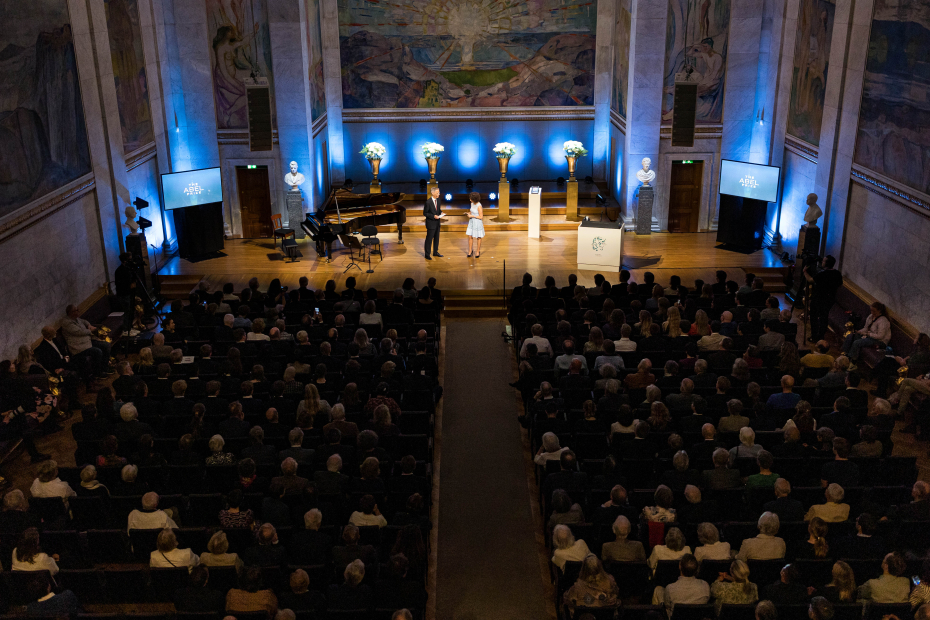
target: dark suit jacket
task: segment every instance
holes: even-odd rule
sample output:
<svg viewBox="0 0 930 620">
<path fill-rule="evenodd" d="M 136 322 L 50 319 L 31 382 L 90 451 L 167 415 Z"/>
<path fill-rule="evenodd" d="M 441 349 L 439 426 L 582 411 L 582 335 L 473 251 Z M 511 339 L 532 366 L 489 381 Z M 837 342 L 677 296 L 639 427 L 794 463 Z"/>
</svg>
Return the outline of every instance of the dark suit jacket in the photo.
<svg viewBox="0 0 930 620">
<path fill-rule="evenodd" d="M 217 432 L 226 439 L 233 437 L 242 437 L 247 436 L 251 427 L 246 421 L 230 417 L 217 424 Z"/>
<path fill-rule="evenodd" d="M 563 489 L 567 491 L 583 491 L 587 484 L 587 475 L 582 472 L 563 471 L 555 472 L 546 476 L 543 486 L 543 494 L 545 498 L 550 498 L 553 491 L 557 489 Z"/>
<path fill-rule="evenodd" d="M 620 442 L 619 447 L 619 454 L 622 459 L 647 459 L 654 458 L 657 452 L 656 446 L 647 439 L 637 439 L 639 438 Z"/>
<path fill-rule="evenodd" d="M 705 522 L 714 522 L 719 520 L 720 514 L 719 506 L 716 500 L 707 499 L 695 504 L 685 503 L 678 508 L 676 519 L 679 523 L 698 524 Z"/>
<path fill-rule="evenodd" d="M 702 441 L 694 445 L 687 451 L 692 462 L 699 461 L 710 461 L 714 450 L 725 447 L 723 443 L 715 440 L 702 440 Z"/>
<path fill-rule="evenodd" d="M 805 586 L 800 584 L 786 584 L 779 581 L 765 587 L 761 593 L 760 600 L 770 600 L 776 605 L 808 604 L 810 600 L 810 597 Z"/>
<path fill-rule="evenodd" d="M 314 482 L 319 493 L 324 494 L 333 494 L 344 493 L 347 489 L 350 483 L 350 477 L 344 474 L 326 471 L 318 471 L 314 473 Z"/>
<path fill-rule="evenodd" d="M 442 213 L 441 206 L 441 199 L 436 199 L 435 206 L 432 197 L 428 197 L 425 203 L 423 213 L 425 218 L 425 224 L 428 229 L 438 229 L 440 226 L 441 220 L 434 218 Z"/>
<path fill-rule="evenodd" d="M 275 545 L 269 544 L 267 545 L 258 545 L 250 547 L 243 552 L 243 562 L 250 566 L 267 567 L 284 565 L 287 561 L 287 551 L 285 545 L 281 544 Z"/>
<path fill-rule="evenodd" d="M 775 499 L 764 504 L 763 510 L 778 515 L 781 522 L 792 521 L 802 521 L 805 514 L 805 510 L 800 502 L 789 497 Z"/>
<path fill-rule="evenodd" d="M 62 344 L 55 343 L 59 351 L 56 351 L 54 347 L 44 339 L 34 351 L 35 358 L 38 363 L 49 372 L 54 372 L 58 368 L 67 368 L 68 364 L 63 357 L 66 350 Z"/>
<path fill-rule="evenodd" d="M 173 598 L 177 610 L 183 612 L 217 612 L 225 609 L 225 596 L 223 593 L 207 588 L 186 587 L 176 591 Z"/>
<path fill-rule="evenodd" d="M 838 543 L 839 552 L 837 557 L 859 559 L 874 559 L 883 558 L 887 551 L 884 540 L 878 536 L 872 536 L 866 537 L 855 535 L 843 539 Z"/>
</svg>

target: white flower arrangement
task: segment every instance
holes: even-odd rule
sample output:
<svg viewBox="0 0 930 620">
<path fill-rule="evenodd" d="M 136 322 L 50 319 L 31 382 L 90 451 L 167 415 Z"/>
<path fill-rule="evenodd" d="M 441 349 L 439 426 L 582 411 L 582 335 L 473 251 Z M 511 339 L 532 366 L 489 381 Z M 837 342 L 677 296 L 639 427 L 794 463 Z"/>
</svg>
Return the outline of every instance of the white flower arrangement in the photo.
<svg viewBox="0 0 930 620">
<path fill-rule="evenodd" d="M 382 144 L 375 142 L 370 142 L 364 146 L 360 152 L 365 155 L 366 159 L 373 160 L 378 160 L 383 158 L 386 152 L 386 148 Z"/>
<path fill-rule="evenodd" d="M 439 153 L 444 152 L 444 147 L 440 144 L 432 142 L 427 142 L 421 146 L 423 156 L 427 159 L 434 159 L 439 157 Z"/>
<path fill-rule="evenodd" d="M 514 144 L 507 142 L 503 142 L 495 145 L 493 151 L 498 159 L 511 157 L 516 153 L 516 148 Z"/>
<path fill-rule="evenodd" d="M 569 140 L 563 144 L 563 149 L 566 154 L 574 156 L 585 156 L 588 152 L 583 146 L 581 142 Z"/>
</svg>

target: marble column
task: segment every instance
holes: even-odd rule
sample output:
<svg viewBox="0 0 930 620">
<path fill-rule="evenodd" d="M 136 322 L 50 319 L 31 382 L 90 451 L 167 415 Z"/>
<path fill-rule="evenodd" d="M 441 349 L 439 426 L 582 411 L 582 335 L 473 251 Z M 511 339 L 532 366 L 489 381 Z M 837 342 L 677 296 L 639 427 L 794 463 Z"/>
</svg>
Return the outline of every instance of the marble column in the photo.
<svg viewBox="0 0 930 620">
<path fill-rule="evenodd" d="M 659 162 L 659 152 L 666 31 L 668 16 L 668 0 L 633 0 L 631 10 L 631 35 L 629 60 L 630 76 L 627 102 L 627 127 L 625 139 L 622 193 L 624 197 L 623 216 L 626 228 L 633 226 L 635 195 L 640 184 L 635 173 L 641 169 L 641 160 L 645 157 L 651 158 L 654 166 Z M 669 175 L 670 170 L 657 170 L 657 175 Z"/>
<path fill-rule="evenodd" d="M 166 94 L 166 87 L 170 87 L 170 81 L 164 22 L 164 0 L 137 0 L 140 19 L 140 30 L 142 41 L 147 86 L 149 94 L 157 158 L 158 169 L 161 174 L 173 172 L 171 156 L 173 135 L 168 130 L 168 119 L 174 117 L 174 99 Z M 173 239 L 168 236 L 174 233 L 173 229 L 169 232 L 166 224 L 167 214 L 163 213 L 161 218 L 164 241 L 161 248 L 165 252 L 170 251 Z M 156 204 L 151 207 L 159 208 Z"/>
<path fill-rule="evenodd" d="M 122 151 L 122 141 L 104 8 L 103 4 L 84 0 L 68 0 L 80 88 L 83 104 L 90 159 L 95 180 L 95 192 L 99 216 L 100 232 L 104 255 L 104 270 L 109 284 L 119 263 L 118 256 L 123 249 L 122 207 L 129 203 L 125 180 L 126 171 Z M 118 177 L 113 174 L 117 169 L 123 174 Z"/>
<path fill-rule="evenodd" d="M 612 86 L 612 68 L 615 51 L 614 44 L 617 3 L 609 0 L 597 3 L 596 53 L 595 57 L 594 108 L 595 112 L 593 145 L 590 154 L 593 166 L 593 178 L 600 180 L 607 180 L 607 169 L 609 153 L 610 131 L 610 113 Z"/>
<path fill-rule="evenodd" d="M 794 57 L 797 35 L 800 0 L 784 0 L 784 15 L 782 21 L 780 65 L 775 73 L 777 81 L 775 103 L 765 109 L 772 111 L 766 116 L 771 118 L 772 134 L 769 165 L 784 167 L 785 138 L 787 129 L 787 120 L 790 104 L 792 83 L 794 78 Z M 773 222 L 773 241 L 780 242 L 781 237 L 780 222 L 782 208 L 781 201 L 786 176 L 782 174 L 780 179 L 779 202 Z"/>
<path fill-rule="evenodd" d="M 831 45 L 830 68 L 827 80 L 815 186 L 824 211 L 822 251 L 840 259 L 847 210 L 851 168 L 855 145 L 874 0 L 837 0 Z"/>
<path fill-rule="evenodd" d="M 280 157 L 279 169 L 287 171 L 291 161 L 295 161 L 309 180 L 300 187 L 304 212 L 313 204 L 312 159 L 310 144 L 310 115 L 308 106 L 309 90 L 306 35 L 304 2 L 297 0 L 268 0 L 270 38 L 272 49 L 272 68 L 275 79 L 275 101 Z M 273 204 L 279 204 L 286 216 L 285 202 L 286 186 L 278 183 L 278 196 L 273 197 Z M 300 221 L 289 221 L 288 226 L 304 237 L 300 225 Z"/>
<path fill-rule="evenodd" d="M 339 40 L 339 27 L 338 0 L 321 0 L 321 24 L 323 61 L 328 131 L 328 145 L 331 181 L 335 185 L 341 185 L 345 179 L 345 159 L 342 114 L 342 73 Z M 329 188 L 324 188 L 325 193 L 329 193 Z"/>
</svg>

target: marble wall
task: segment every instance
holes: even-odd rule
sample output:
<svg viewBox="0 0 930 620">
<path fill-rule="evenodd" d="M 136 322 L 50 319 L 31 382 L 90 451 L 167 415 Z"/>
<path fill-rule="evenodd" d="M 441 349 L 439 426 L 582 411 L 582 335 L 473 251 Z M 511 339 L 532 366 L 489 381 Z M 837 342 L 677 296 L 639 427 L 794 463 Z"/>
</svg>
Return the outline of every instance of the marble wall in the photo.
<svg viewBox="0 0 930 620">
<path fill-rule="evenodd" d="M 920 331 L 930 333 L 930 316 L 926 311 L 927 301 L 930 297 L 930 254 L 927 250 L 927 240 L 930 236 L 930 218 L 883 195 L 870 191 L 857 183 L 852 183 L 845 232 L 845 242 L 840 263 L 843 276 L 888 306 L 894 315 L 902 317 Z"/>
<path fill-rule="evenodd" d="M 815 180 L 817 168 L 817 164 L 791 150 L 786 150 L 782 170 L 783 178 L 783 188 L 779 231 L 782 236 L 783 249 L 793 255 L 796 251 L 799 232 L 807 208 L 806 199 L 809 194 L 815 191 Z"/>
<path fill-rule="evenodd" d="M 65 306 L 71 303 L 80 304 L 107 282 L 107 276 L 103 261 L 104 252 L 96 212 L 98 207 L 95 192 L 91 191 L 82 197 L 14 235 L 0 239 L 0 253 L 3 257 L 4 285 L 7 291 L 16 291 L 14 295 L 0 295 L 0 315 L 3 319 L 0 335 L 0 359 L 14 358 L 19 345 L 32 343 L 41 337 L 41 327 L 46 324 L 55 325 L 63 318 Z M 36 252 L 34 248 L 47 248 Z"/>
</svg>

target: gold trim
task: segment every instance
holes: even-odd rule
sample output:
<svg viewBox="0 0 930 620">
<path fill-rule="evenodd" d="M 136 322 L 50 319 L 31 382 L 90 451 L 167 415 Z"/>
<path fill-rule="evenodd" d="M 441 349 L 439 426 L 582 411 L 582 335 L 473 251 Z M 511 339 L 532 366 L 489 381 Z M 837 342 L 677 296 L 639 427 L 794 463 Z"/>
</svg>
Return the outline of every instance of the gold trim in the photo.
<svg viewBox="0 0 930 620">
<path fill-rule="evenodd" d="M 26 211 L 0 224 L 0 242 L 4 242 L 14 237 L 65 207 L 75 202 L 95 189 L 95 182 L 93 173 L 89 173 L 72 183 L 70 187 L 39 204 L 31 208 L 25 207 Z"/>
<path fill-rule="evenodd" d="M 813 163 L 817 163 L 819 156 L 819 148 L 807 142 L 786 134 L 785 139 L 785 148 L 790 151 L 804 158 Z"/>
<path fill-rule="evenodd" d="M 554 106 L 548 107 L 480 108 L 368 109 L 342 109 L 343 123 L 434 121 L 436 122 L 474 120 L 594 120 L 595 115 L 594 106 Z"/>
<path fill-rule="evenodd" d="M 144 163 L 156 157 L 157 155 L 156 143 L 153 141 L 132 152 L 125 155 L 126 171 L 130 171 L 138 167 Z"/>
<path fill-rule="evenodd" d="M 851 181 L 867 190 L 915 211 L 926 216 L 930 210 L 930 201 L 915 195 L 911 192 L 917 193 L 912 188 L 900 189 L 900 184 L 877 173 L 854 163 L 851 170 Z"/>
</svg>

